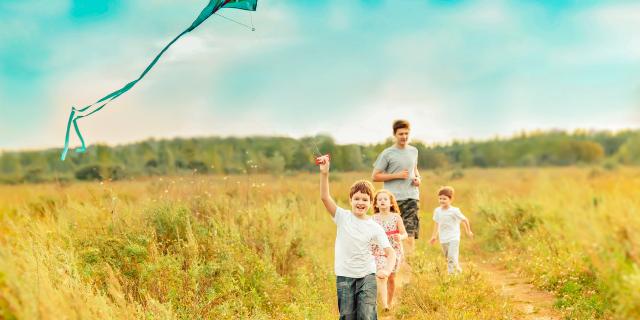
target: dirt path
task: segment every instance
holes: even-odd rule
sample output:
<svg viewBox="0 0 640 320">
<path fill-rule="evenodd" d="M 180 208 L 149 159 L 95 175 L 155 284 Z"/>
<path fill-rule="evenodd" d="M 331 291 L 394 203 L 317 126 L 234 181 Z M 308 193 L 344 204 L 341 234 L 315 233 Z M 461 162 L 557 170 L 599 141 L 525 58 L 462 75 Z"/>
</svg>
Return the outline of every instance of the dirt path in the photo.
<svg viewBox="0 0 640 320">
<path fill-rule="evenodd" d="M 499 293 L 506 297 L 512 302 L 516 309 L 523 313 L 522 319 L 531 320 L 557 320 L 561 319 L 561 315 L 553 309 L 554 296 L 548 292 L 540 290 L 521 277 L 500 265 L 486 261 L 480 260 L 476 265 L 477 270 L 484 275 L 487 282 L 494 286 Z"/>
<path fill-rule="evenodd" d="M 474 266 L 477 271 L 480 272 L 488 283 L 493 286 L 498 293 L 507 298 L 514 308 L 522 314 L 518 319 L 531 320 L 561 320 L 562 316 L 552 307 L 555 299 L 551 293 L 538 289 L 533 285 L 515 273 L 508 270 L 499 263 L 494 263 L 483 259 L 476 254 Z M 391 312 L 380 312 L 380 320 L 391 320 L 395 319 L 393 310 L 399 299 L 402 293 L 403 286 L 409 283 L 411 279 L 411 270 L 409 265 L 405 263 L 400 269 L 396 279 L 396 288 L 394 300 L 391 306 Z"/>
<path fill-rule="evenodd" d="M 379 311 L 380 316 L 379 319 L 382 320 L 391 320 L 395 319 L 394 314 L 394 308 L 397 304 L 402 293 L 403 287 L 410 282 L 411 272 L 410 266 L 405 262 L 400 268 L 396 276 L 396 288 L 394 293 L 394 297 L 391 306 L 391 310 L 388 312 Z"/>
</svg>

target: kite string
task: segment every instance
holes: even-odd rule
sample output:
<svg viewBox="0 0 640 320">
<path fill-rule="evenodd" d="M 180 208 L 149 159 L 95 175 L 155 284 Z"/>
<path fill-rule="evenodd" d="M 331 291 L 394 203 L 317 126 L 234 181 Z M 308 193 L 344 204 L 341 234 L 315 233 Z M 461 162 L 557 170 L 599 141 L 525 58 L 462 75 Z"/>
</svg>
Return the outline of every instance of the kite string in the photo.
<svg viewBox="0 0 640 320">
<path fill-rule="evenodd" d="M 233 19 L 222 15 L 218 13 L 214 13 L 214 15 L 216 15 L 230 21 L 242 26 L 243 26 L 251 30 L 251 31 L 255 31 L 255 27 L 253 26 L 252 17 L 251 20 L 251 25 L 248 25 L 246 24 Z"/>
<path fill-rule="evenodd" d="M 322 156 L 323 155 L 320 151 L 315 141 L 315 137 L 313 138 L 312 139 L 312 143 L 314 144 L 315 150 L 317 153 L 318 157 Z"/>
</svg>

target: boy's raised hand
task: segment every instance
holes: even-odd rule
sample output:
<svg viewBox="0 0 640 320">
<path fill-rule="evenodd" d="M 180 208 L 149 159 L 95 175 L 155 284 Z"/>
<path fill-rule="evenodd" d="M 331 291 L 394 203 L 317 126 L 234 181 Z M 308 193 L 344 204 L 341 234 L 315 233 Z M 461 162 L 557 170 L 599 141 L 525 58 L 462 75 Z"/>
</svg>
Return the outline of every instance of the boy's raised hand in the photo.
<svg viewBox="0 0 640 320">
<path fill-rule="evenodd" d="M 330 164 L 330 159 L 328 155 L 324 155 L 317 158 L 318 167 L 319 166 L 320 168 L 320 172 L 323 173 L 327 173 L 329 172 Z"/>
</svg>

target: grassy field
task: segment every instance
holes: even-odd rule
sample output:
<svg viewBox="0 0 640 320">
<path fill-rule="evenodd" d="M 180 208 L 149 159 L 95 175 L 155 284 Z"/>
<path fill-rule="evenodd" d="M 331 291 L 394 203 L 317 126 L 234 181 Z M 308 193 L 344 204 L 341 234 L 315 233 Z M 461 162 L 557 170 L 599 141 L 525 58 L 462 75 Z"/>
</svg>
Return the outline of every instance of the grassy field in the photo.
<svg viewBox="0 0 640 320">
<path fill-rule="evenodd" d="M 118 182 L 0 186 L 0 319 L 112 318 L 117 319 L 241 319 L 318 319 L 337 318 L 333 256 L 335 226 L 322 207 L 319 197 L 318 175 L 304 174 L 280 177 L 262 176 L 194 176 Z M 636 231 L 640 226 L 640 169 L 625 168 L 609 171 L 596 168 L 545 169 L 509 169 L 427 172 L 422 189 L 422 231 L 415 256 L 411 260 L 411 282 L 405 287 L 392 315 L 399 319 L 519 319 L 522 314 L 488 284 L 487 275 L 474 267 L 481 258 L 502 265 L 556 296 L 555 307 L 566 319 L 640 319 L 640 236 Z M 456 187 L 457 195 L 455 202 L 470 219 L 477 239 L 462 239 L 461 260 L 466 273 L 458 277 L 447 277 L 438 247 L 426 244 L 431 232 L 431 211 L 436 204 L 435 189 L 444 183 Z M 332 193 L 342 206 L 347 206 L 348 187 L 355 179 L 368 178 L 368 173 L 332 174 Z"/>
</svg>

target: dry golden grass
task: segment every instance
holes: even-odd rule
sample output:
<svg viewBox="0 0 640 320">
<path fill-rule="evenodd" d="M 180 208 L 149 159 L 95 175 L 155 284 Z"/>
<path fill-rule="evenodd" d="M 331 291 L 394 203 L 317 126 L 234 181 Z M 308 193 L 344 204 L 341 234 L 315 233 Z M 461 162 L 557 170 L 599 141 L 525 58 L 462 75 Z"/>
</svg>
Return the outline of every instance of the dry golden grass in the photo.
<svg viewBox="0 0 640 320">
<path fill-rule="evenodd" d="M 333 255 L 335 227 L 319 202 L 318 175 L 301 174 L 283 177 L 259 176 L 166 177 L 124 182 L 0 186 L 0 318 L 11 319 L 103 318 L 130 319 L 252 318 L 323 319 L 337 317 Z M 515 319 L 519 314 L 485 282 L 484 276 L 471 267 L 461 277 L 449 278 L 440 273 L 444 265 L 437 248 L 425 245 L 431 233 L 431 211 L 436 204 L 434 191 L 442 184 L 454 185 L 458 194 L 455 203 L 469 216 L 478 238 L 472 241 L 462 239 L 461 259 L 464 264 L 477 258 L 475 247 L 531 280 L 540 287 L 557 293 L 557 307 L 569 318 L 631 318 L 640 316 L 638 252 L 639 202 L 640 170 L 624 168 L 614 172 L 588 168 L 469 170 L 452 176 L 451 172 L 428 173 L 422 191 L 422 231 L 416 257 L 410 262 L 414 265 L 412 282 L 404 289 L 400 304 L 393 312 L 398 319 Z M 332 193 L 341 205 L 347 206 L 348 187 L 355 179 L 368 178 L 368 172 L 332 175 Z"/>
</svg>

